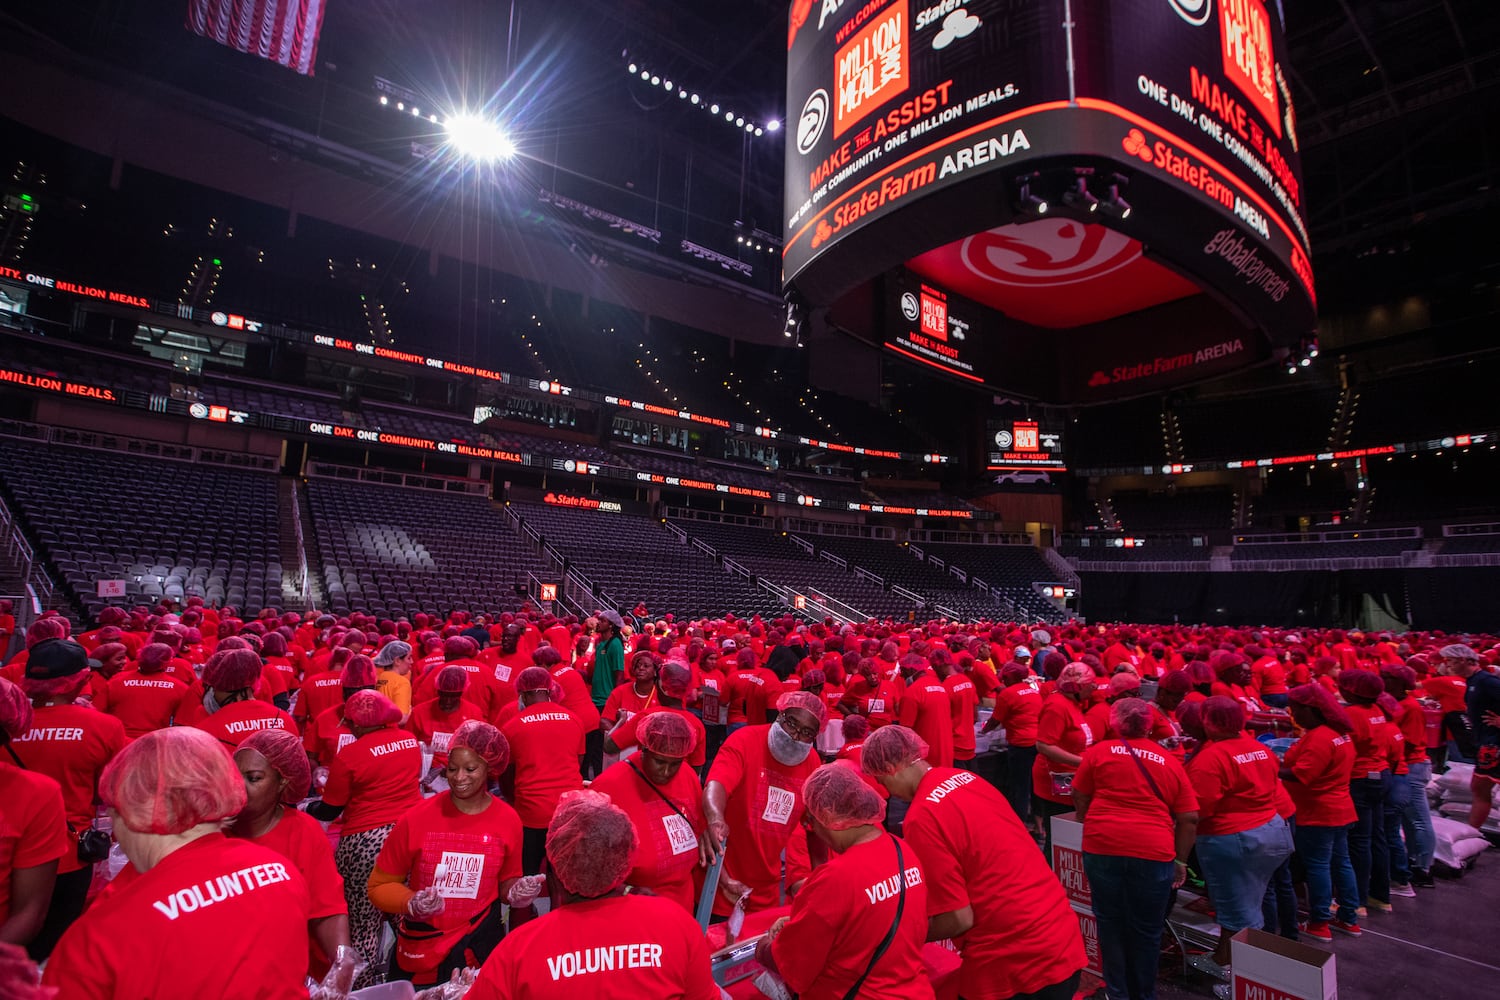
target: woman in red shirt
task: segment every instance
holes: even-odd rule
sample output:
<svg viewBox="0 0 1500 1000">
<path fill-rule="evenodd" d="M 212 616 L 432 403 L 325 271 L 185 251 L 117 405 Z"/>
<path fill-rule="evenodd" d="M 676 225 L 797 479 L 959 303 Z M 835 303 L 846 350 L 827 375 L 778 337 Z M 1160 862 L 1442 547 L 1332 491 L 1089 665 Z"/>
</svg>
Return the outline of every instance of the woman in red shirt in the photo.
<svg viewBox="0 0 1500 1000">
<path fill-rule="evenodd" d="M 1360 899 L 1366 907 L 1390 912 L 1390 850 L 1387 842 L 1384 814 L 1392 778 L 1392 762 L 1401 760 L 1394 741 L 1400 735 L 1397 726 L 1377 702 L 1386 692 L 1378 674 L 1364 669 L 1345 669 L 1338 674 L 1338 687 L 1346 702 L 1356 753 L 1350 789 L 1357 817 L 1349 832 L 1349 848 Z"/>
<path fill-rule="evenodd" d="M 628 667 L 629 680 L 613 689 L 600 712 L 602 722 L 607 733 L 634 715 L 646 712 L 658 705 L 656 682 L 661 662 L 657 656 L 648 650 L 640 650 L 631 655 Z"/>
<path fill-rule="evenodd" d="M 685 718 L 673 712 L 661 711 L 643 717 L 635 733 L 641 752 L 606 769 L 591 785 L 591 790 L 608 794 L 613 802 L 630 815 L 640 845 L 627 880 L 630 886 L 644 888 L 680 904 L 690 914 L 696 910 L 698 872 L 706 863 L 699 843 L 706 827 L 701 806 L 702 787 L 693 769 L 682 765 L 697 745 L 698 737 Z"/>
<path fill-rule="evenodd" d="M 343 960 L 352 968 L 353 958 L 342 878 L 338 873 L 328 836 L 317 822 L 295 808 L 309 791 L 311 780 L 310 764 L 299 740 L 293 732 L 272 729 L 252 733 L 232 753 L 246 789 L 246 802 L 227 833 L 271 849 L 290 860 L 306 881 L 310 895 L 308 935 L 308 975 L 320 981 L 329 970 L 330 959 L 338 960 L 343 949 Z"/>
<path fill-rule="evenodd" d="M 1160 917 L 1169 910 L 1172 890 L 1183 883 L 1198 824 L 1197 798 L 1181 764 L 1148 737 L 1153 720 L 1152 705 L 1138 698 L 1123 698 L 1110 705 L 1110 724 L 1120 738 L 1094 744 L 1084 752 L 1072 785 L 1076 812 L 1083 825 L 1083 864 L 1091 889 L 1107 994 L 1131 1000 L 1154 999 L 1163 923 Z"/>
<path fill-rule="evenodd" d="M 1293 721 L 1305 734 L 1287 751 L 1279 774 L 1298 809 L 1294 840 L 1305 867 L 1310 917 L 1302 931 L 1319 940 L 1331 940 L 1331 929 L 1358 937 L 1357 909 L 1361 903 L 1348 850 L 1348 828 L 1356 816 L 1349 790 L 1355 755 L 1350 720 L 1335 698 L 1319 685 L 1305 684 L 1289 690 L 1289 710 Z M 1337 914 L 1332 909 L 1336 893 L 1338 901 Z"/>
<path fill-rule="evenodd" d="M 395 822 L 422 801 L 418 784 L 421 773 L 421 748 L 413 736 L 397 728 L 402 712 L 390 700 L 372 690 L 356 691 L 345 704 L 344 715 L 356 739 L 333 759 L 322 799 L 309 804 L 306 812 L 323 822 L 344 817 L 335 862 L 344 883 L 345 900 L 348 907 L 351 941 L 368 965 L 353 985 L 356 989 L 373 984 L 380 973 L 380 933 L 384 918 L 368 897 L 366 887 L 377 857 Z"/>
<path fill-rule="evenodd" d="M 912 847 L 882 829 L 886 805 L 849 766 L 838 762 L 818 768 L 803 785 L 810 830 L 831 852 L 828 862 L 816 867 L 792 902 L 791 914 L 774 922 L 757 948 L 757 958 L 803 1000 L 837 1000 L 848 995 L 883 997 L 892 1000 L 930 1000 L 934 995 L 921 953 L 927 933 L 927 887 L 923 866 Z M 872 965 L 870 958 L 888 941 Z"/>
<path fill-rule="evenodd" d="M 1269 880 L 1294 849 L 1290 830 L 1277 811 L 1278 761 L 1263 744 L 1244 734 L 1245 708 L 1233 698 L 1214 696 L 1204 701 L 1200 716 L 1208 743 L 1190 759 L 1187 769 L 1199 802 L 1198 855 L 1222 932 L 1212 959 L 1220 965 L 1228 965 L 1231 937 L 1241 929 L 1263 927 L 1262 903 Z"/>
<path fill-rule="evenodd" d="M 991 718 L 983 728 L 986 733 L 998 727 L 1004 727 L 1006 744 L 1006 763 L 1005 796 L 1024 825 L 1031 825 L 1033 774 L 1037 753 L 1036 745 L 1038 720 L 1044 700 L 1032 682 L 1030 668 L 1024 662 L 1012 661 L 1001 667 L 999 680 L 1002 686 L 994 698 Z"/>
<path fill-rule="evenodd" d="M 1091 701 L 1095 686 L 1093 669 L 1085 663 L 1075 662 L 1067 665 L 1058 676 L 1056 692 L 1044 701 L 1038 717 L 1036 740 L 1036 757 L 1032 773 L 1032 814 L 1040 822 L 1045 839 L 1045 855 L 1051 857 L 1050 817 L 1073 810 L 1071 784 L 1082 754 L 1097 738 L 1084 719 L 1084 710 Z"/>
<path fill-rule="evenodd" d="M 1415 670 L 1401 663 L 1382 665 L 1381 674 L 1388 694 L 1397 700 L 1401 709 L 1399 727 L 1404 740 L 1402 746 L 1408 773 L 1405 777 L 1409 787 L 1408 801 L 1397 810 L 1397 826 L 1391 826 L 1391 816 L 1387 817 L 1388 839 L 1405 836 L 1405 851 L 1394 855 L 1396 862 L 1404 857 L 1407 863 L 1393 872 L 1393 881 L 1408 886 L 1432 887 L 1430 869 L 1435 850 L 1435 837 L 1425 790 L 1433 772 L 1426 745 L 1426 722 L 1424 708 L 1415 693 L 1421 690 Z"/>
<path fill-rule="evenodd" d="M 367 884 L 369 898 L 384 912 L 399 916 L 395 967 L 390 974 L 422 985 L 448 981 L 454 970 L 481 965 L 504 936 L 501 900 L 515 907 L 529 907 L 542 886 L 542 876 L 521 877 L 522 823 L 513 808 L 490 793 L 491 781 L 507 768 L 510 752 L 506 738 L 490 724 L 475 720 L 464 723 L 452 736 L 445 773 L 450 787 L 402 816 L 385 842 Z"/>
<path fill-rule="evenodd" d="M 103 773 L 99 796 L 109 808 L 115 836 L 138 876 L 100 896 L 62 938 L 48 963 L 43 984 L 59 988 L 58 1000 L 94 1000 L 130 997 L 213 997 L 228 1000 L 292 1000 L 306 995 L 308 888 L 302 874 L 282 855 L 257 843 L 225 837 L 220 828 L 245 806 L 245 786 L 224 746 L 204 732 L 190 727 L 174 727 L 146 734 L 123 750 Z"/>
</svg>

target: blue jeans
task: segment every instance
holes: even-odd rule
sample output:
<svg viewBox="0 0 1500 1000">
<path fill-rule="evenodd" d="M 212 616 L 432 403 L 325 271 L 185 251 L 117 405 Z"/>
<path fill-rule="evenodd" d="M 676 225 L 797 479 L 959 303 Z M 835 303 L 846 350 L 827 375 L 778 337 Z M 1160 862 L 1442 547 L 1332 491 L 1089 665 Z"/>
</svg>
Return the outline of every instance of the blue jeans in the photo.
<svg viewBox="0 0 1500 1000">
<path fill-rule="evenodd" d="M 1298 911 L 1291 870 L 1292 859 L 1290 854 L 1272 875 L 1267 885 L 1262 903 L 1263 928 L 1269 933 L 1274 933 L 1293 941 L 1298 940 Z M 1296 824 L 1292 818 L 1287 823 L 1295 842 Z"/>
<path fill-rule="evenodd" d="M 1006 752 L 1005 797 L 1024 826 L 1028 826 L 1032 812 L 1031 804 L 1033 783 L 1032 770 L 1037 753 L 1036 749 L 1034 745 L 1026 747 L 1010 746 Z"/>
<path fill-rule="evenodd" d="M 1356 909 L 1365 902 L 1358 894 L 1354 871 L 1349 855 L 1347 826 L 1318 826 L 1298 824 L 1294 833 L 1297 850 L 1306 871 L 1310 923 L 1328 923 L 1334 918 L 1333 904 L 1336 892 L 1338 900 L 1337 918 L 1348 923 L 1357 923 Z"/>
<path fill-rule="evenodd" d="M 1265 705 L 1276 708 L 1285 709 L 1289 706 L 1289 695 L 1285 693 L 1277 694 L 1261 694 L 1260 699 Z"/>
<path fill-rule="evenodd" d="M 1410 764 L 1407 778 L 1410 789 L 1410 806 L 1401 814 L 1401 826 L 1406 838 L 1406 847 L 1411 867 L 1425 871 L 1431 868 L 1435 850 L 1435 836 L 1426 789 L 1432 775 L 1432 765 L 1429 760 Z"/>
<path fill-rule="evenodd" d="M 1292 837 L 1285 821 L 1276 816 L 1261 826 L 1237 833 L 1218 835 L 1200 835 L 1197 839 L 1198 857 L 1220 928 L 1230 935 L 1246 928 L 1261 929 L 1263 922 L 1261 906 L 1269 879 L 1293 851 Z"/>
<path fill-rule="evenodd" d="M 1155 1000 L 1156 985 L 1162 933 L 1172 891 L 1174 864 L 1170 861 L 1152 861 L 1139 858 L 1085 853 L 1082 860 L 1092 892 L 1092 907 L 1097 923 L 1099 948 L 1108 1000 Z"/>
<path fill-rule="evenodd" d="M 1410 864 L 1407 846 L 1402 837 L 1402 817 L 1411 807 L 1411 791 L 1407 775 L 1392 774 L 1387 777 L 1387 793 L 1383 807 L 1383 821 L 1388 854 L 1389 878 L 1391 883 L 1407 885 L 1411 880 Z"/>
<path fill-rule="evenodd" d="M 1358 777 L 1351 781 L 1350 790 L 1357 816 L 1355 823 L 1349 828 L 1348 848 L 1355 875 L 1356 886 L 1360 907 L 1371 899 L 1389 903 L 1390 865 L 1384 818 L 1384 807 L 1389 771 L 1374 779 Z"/>
</svg>

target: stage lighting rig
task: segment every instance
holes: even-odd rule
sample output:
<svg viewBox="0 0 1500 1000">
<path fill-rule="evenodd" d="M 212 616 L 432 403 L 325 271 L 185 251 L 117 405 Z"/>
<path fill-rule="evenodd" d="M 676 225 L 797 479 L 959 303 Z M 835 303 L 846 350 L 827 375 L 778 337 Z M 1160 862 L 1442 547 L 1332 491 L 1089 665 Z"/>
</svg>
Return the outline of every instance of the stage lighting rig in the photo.
<svg viewBox="0 0 1500 1000">
<path fill-rule="evenodd" d="M 1093 174 L 1092 168 L 1078 168 L 1070 185 L 1064 193 L 1062 200 L 1069 208 L 1091 215 L 1100 209 L 1100 200 L 1088 190 L 1088 186 Z"/>
<path fill-rule="evenodd" d="M 481 163 L 490 163 L 508 160 L 516 155 L 516 147 L 496 122 L 483 116 L 469 113 L 459 113 L 443 120 L 443 125 L 449 144 L 454 151 L 466 159 Z"/>
<path fill-rule="evenodd" d="M 652 88 L 659 87 L 668 94 L 675 93 L 679 99 L 716 117 L 721 116 L 726 124 L 751 136 L 760 137 L 768 133 L 778 133 L 781 128 L 781 122 L 775 119 L 762 123 L 749 119 L 716 101 L 712 101 L 669 77 L 653 71 L 642 63 L 630 58 L 626 51 L 623 55 L 626 59 L 625 70 L 629 76 Z"/>
<path fill-rule="evenodd" d="M 1049 203 L 1043 196 L 1033 191 L 1033 186 L 1040 190 L 1041 175 L 1036 172 L 1018 178 L 1014 208 L 1016 214 L 1025 217 L 1043 217 L 1052 209 Z"/>
</svg>

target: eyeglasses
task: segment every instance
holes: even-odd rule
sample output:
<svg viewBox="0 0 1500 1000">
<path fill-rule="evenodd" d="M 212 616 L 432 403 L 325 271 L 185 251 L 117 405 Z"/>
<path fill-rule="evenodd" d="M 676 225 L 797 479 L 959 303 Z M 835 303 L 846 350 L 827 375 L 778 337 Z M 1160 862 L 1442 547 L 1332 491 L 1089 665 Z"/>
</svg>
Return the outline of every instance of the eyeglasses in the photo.
<svg viewBox="0 0 1500 1000">
<path fill-rule="evenodd" d="M 817 736 L 819 731 L 817 726 L 810 727 L 796 724 L 783 715 L 778 718 L 778 722 L 786 732 L 794 738 L 802 742 L 812 742 Z"/>
</svg>

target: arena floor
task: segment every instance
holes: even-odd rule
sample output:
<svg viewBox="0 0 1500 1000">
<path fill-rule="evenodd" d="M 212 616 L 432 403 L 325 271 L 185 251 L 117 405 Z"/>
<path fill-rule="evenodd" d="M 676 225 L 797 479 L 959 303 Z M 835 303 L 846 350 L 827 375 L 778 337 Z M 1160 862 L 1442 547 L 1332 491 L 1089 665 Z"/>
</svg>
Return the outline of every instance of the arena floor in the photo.
<svg viewBox="0 0 1500 1000">
<path fill-rule="evenodd" d="M 1500 950 L 1496 946 L 1496 900 L 1500 898 L 1500 848 L 1481 854 L 1477 866 L 1459 881 L 1439 881 L 1434 889 L 1418 891 L 1416 899 L 1396 898 L 1392 915 L 1371 914 L 1363 923 L 1365 934 L 1357 939 L 1337 936 L 1331 947 L 1336 954 L 1340 1000 L 1372 1000 L 1384 997 L 1419 997 L 1423 1000 L 1463 1000 L 1496 995 L 1500 974 Z M 1212 995 L 1212 981 L 1197 975 L 1185 984 L 1179 976 L 1163 976 L 1158 993 L 1159 1000 L 1186 1000 Z M 1304 942 L 1323 949 L 1331 945 L 1303 938 Z"/>
</svg>

